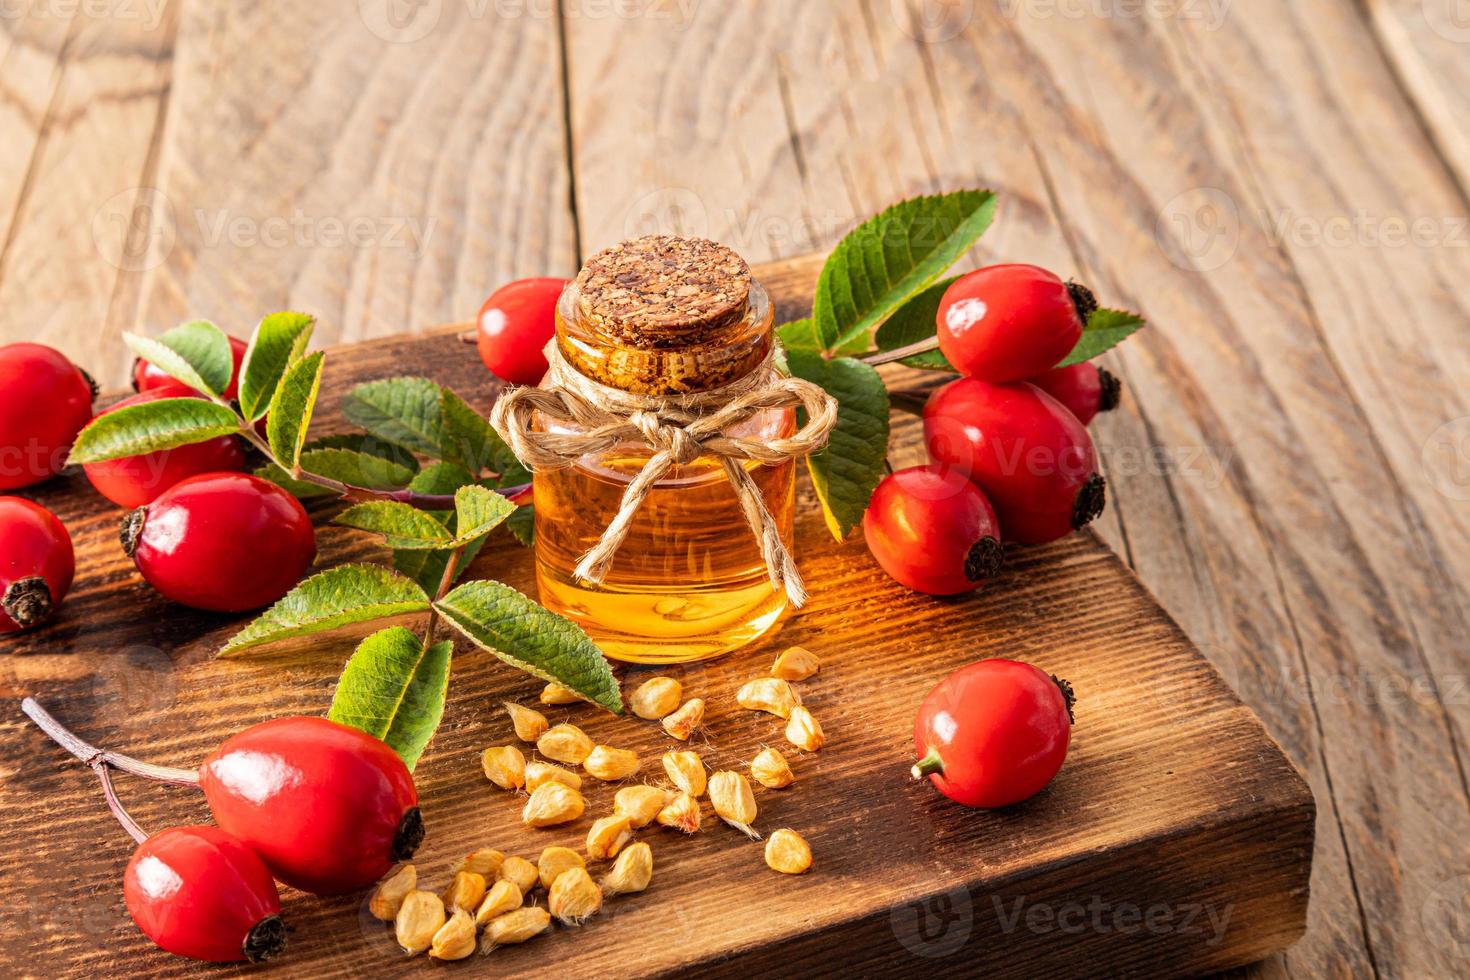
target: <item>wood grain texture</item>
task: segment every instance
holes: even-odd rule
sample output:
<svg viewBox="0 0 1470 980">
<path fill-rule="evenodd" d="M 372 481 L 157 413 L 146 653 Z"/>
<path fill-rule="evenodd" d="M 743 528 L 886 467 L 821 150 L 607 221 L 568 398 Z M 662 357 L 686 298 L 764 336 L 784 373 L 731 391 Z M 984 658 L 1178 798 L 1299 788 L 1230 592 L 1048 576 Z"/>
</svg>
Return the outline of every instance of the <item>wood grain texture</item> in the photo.
<svg viewBox="0 0 1470 980">
<path fill-rule="evenodd" d="M 1090 535 L 1015 552 L 1009 573 L 972 601 L 915 596 L 888 580 L 858 545 L 834 543 L 804 491 L 797 545 L 814 600 L 764 643 L 716 661 L 665 669 L 710 704 L 709 724 L 694 744 L 712 768 L 743 768 L 761 744 L 780 743 L 780 720 L 736 708 L 732 693 L 787 644 L 803 644 L 823 656 L 823 670 L 800 689 L 829 736 L 820 754 L 791 753 L 799 782 L 787 791 L 761 791 L 759 828 L 795 827 L 811 841 L 818 863 L 801 879 L 779 878 L 764 868 L 760 847 L 710 818 L 696 837 L 645 830 L 655 850 L 655 886 L 636 898 L 615 900 L 588 926 L 495 953 L 495 969 L 521 971 L 548 960 L 575 975 L 816 969 L 840 947 L 848 970 L 898 976 L 931 963 L 1020 977 L 1077 966 L 1164 976 L 1246 963 L 1288 945 L 1304 928 L 1314 809 L 1306 784 L 1253 717 L 1117 560 Z M 71 473 L 36 490 L 75 533 L 81 573 L 61 618 L 7 646 L 2 692 L 9 699 L 34 691 L 84 736 L 102 744 L 146 746 L 150 758 L 187 765 L 227 734 L 270 715 L 321 712 L 351 638 L 331 637 L 259 658 L 215 660 L 212 653 L 245 618 L 186 612 L 151 592 L 128 567 L 111 532 L 119 516 Z M 0 722 L 2 845 L 17 855 L 27 911 L 4 918 L 0 958 L 9 973 L 194 975 L 205 971 L 155 952 L 127 921 L 115 883 L 130 850 L 98 799 L 94 779 L 9 711 Z M 961 809 L 908 778 L 912 709 L 941 673 L 985 655 L 1017 656 L 1069 677 L 1084 697 L 1072 755 L 1056 784 L 1028 803 L 993 814 Z M 613 786 L 590 787 L 591 814 L 570 828 L 530 832 L 517 823 L 518 798 L 489 787 L 479 773 L 478 750 L 512 738 L 500 701 L 532 701 L 540 685 L 471 648 L 457 653 L 447 719 L 416 773 L 430 836 L 416 863 L 434 884 L 453 857 L 481 845 L 534 857 L 544 845 L 578 843 L 592 815 L 610 808 Z M 289 895 L 293 951 L 276 969 L 291 976 L 414 975 L 425 965 L 403 960 L 385 927 L 363 917 L 360 897 L 328 901 Z M 484 407 L 496 392 L 454 330 L 427 337 L 381 340 L 332 352 L 324 384 L 322 432 L 342 424 L 331 408 L 352 383 L 397 371 L 429 373 Z M 599 741 L 637 749 L 652 769 L 671 742 L 657 726 L 580 707 L 549 712 L 579 722 Z M 128 784 L 124 797 L 146 827 L 200 817 L 192 792 Z M 533 589 L 530 553 L 504 542 L 479 557 L 474 571 Z M 320 565 L 380 552 L 368 534 L 323 526 Z M 786 304 L 811 291 L 815 264 L 756 270 Z M 637 683 L 639 670 L 620 667 L 625 686 Z M 27 830 L 46 823 L 40 842 Z"/>
</svg>

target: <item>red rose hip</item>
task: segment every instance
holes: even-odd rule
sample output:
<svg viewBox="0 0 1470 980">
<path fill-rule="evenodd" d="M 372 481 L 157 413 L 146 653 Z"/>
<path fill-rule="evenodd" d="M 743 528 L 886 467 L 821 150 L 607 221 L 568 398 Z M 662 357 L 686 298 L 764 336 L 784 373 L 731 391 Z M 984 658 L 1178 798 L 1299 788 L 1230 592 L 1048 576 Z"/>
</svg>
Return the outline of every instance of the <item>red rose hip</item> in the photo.
<svg viewBox="0 0 1470 980">
<path fill-rule="evenodd" d="M 940 349 L 959 373 L 984 381 L 1001 382 L 1022 380 L 1049 370 L 1067 356 L 1078 343 L 1087 317 L 1096 307 L 1096 301 L 1085 287 L 1064 281 L 1044 268 L 1023 264 L 1003 264 L 982 268 L 958 278 L 944 293 L 935 318 Z"/>
<path fill-rule="evenodd" d="M 136 392 L 162 391 L 174 396 L 195 393 L 194 389 L 163 371 L 146 360 L 140 358 L 134 361 L 133 386 Z M 228 337 L 234 366 L 230 382 L 222 396 L 227 399 L 237 398 L 240 367 L 248 347 L 246 342 L 233 337 Z"/>
<path fill-rule="evenodd" d="M 1057 367 L 1027 380 L 1067 407 L 1085 426 L 1100 412 L 1112 411 L 1118 406 L 1121 396 L 1121 384 L 1116 376 L 1089 361 L 1063 367 Z"/>
<path fill-rule="evenodd" d="M 995 384 L 962 377 L 933 393 L 924 409 L 925 442 L 931 459 L 974 480 L 994 507 L 1006 542 L 1039 543 L 1055 540 L 1091 522 L 1102 512 L 1105 502 L 1105 482 L 1097 472 L 1094 446 L 1085 427 L 1059 402 L 1029 383 Z"/>
<path fill-rule="evenodd" d="M 83 470 L 95 489 L 103 496 L 119 506 L 134 508 L 150 502 L 166 490 L 185 478 L 211 472 L 244 470 L 246 459 L 237 437 L 226 435 L 208 441 L 140 455 L 85 464 Z M 125 399 L 98 413 L 99 417 L 121 408 L 174 397 L 194 397 L 163 388 L 154 388 Z"/>
<path fill-rule="evenodd" d="M 1070 685 L 1026 663 L 993 658 L 968 665 L 949 674 L 923 700 L 916 717 L 914 735 L 917 763 L 911 770 L 915 779 L 926 778 L 948 798 L 971 807 L 992 808 L 1012 805 L 1033 796 L 1048 785 L 1060 769 L 1068 751 L 1074 699 Z"/>
<path fill-rule="evenodd" d="M 931 465 L 902 469 L 885 477 L 876 488 L 863 519 L 864 536 L 871 553 L 888 574 L 909 589 L 933 595 L 952 595 L 971 591 L 998 572 L 1003 561 L 999 527 L 993 509 L 980 489 L 952 469 Z"/>
<path fill-rule="evenodd" d="M 280 599 L 297 583 L 316 555 L 313 527 L 301 504 L 287 491 L 267 481 L 246 473 L 211 473 L 185 479 L 124 518 L 121 536 L 123 546 L 148 583 L 169 599 L 199 609 L 236 612 L 259 608 Z"/>
<path fill-rule="evenodd" d="M 74 553 L 70 535 L 57 517 L 41 505 L 19 497 L 0 497 L 0 633 L 14 632 L 38 625 L 54 615 L 73 581 Z"/>
<path fill-rule="evenodd" d="M 282 882 L 319 895 L 336 895 L 364 889 L 380 879 L 394 864 L 411 856 L 424 835 L 412 776 L 399 756 L 382 741 L 357 729 L 316 717 L 287 717 L 255 725 L 226 740 L 199 768 L 199 780 L 218 825 L 253 848 Z"/>
<path fill-rule="evenodd" d="M 50 347 L 31 343 L 16 343 L 0 347 L 0 490 L 11 490 L 35 484 L 61 471 L 76 435 L 91 419 L 95 387 L 90 378 L 63 355 Z"/>
<path fill-rule="evenodd" d="M 555 310 L 558 299 L 569 280 L 550 277 L 519 279 L 496 290 L 483 305 L 477 319 L 477 344 L 482 361 L 489 370 L 509 384 L 536 385 L 549 368 L 543 350 L 555 332 Z"/>
<path fill-rule="evenodd" d="M 125 904 L 138 927 L 161 948 L 176 955 L 212 962 L 259 962 L 283 950 L 286 940 L 278 891 L 269 869 L 248 846 L 217 827 L 189 826 L 166 829 L 147 838 L 136 848 L 124 875 Z"/>
</svg>

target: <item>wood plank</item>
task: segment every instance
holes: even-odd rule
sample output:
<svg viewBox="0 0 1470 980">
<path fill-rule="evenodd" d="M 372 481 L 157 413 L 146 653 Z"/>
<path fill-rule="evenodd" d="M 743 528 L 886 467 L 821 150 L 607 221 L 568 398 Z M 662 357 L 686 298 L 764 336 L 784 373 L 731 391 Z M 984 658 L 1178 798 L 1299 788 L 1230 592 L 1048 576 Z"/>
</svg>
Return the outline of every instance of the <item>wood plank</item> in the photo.
<svg viewBox="0 0 1470 980">
<path fill-rule="evenodd" d="M 674 669 L 689 691 L 709 698 L 712 722 L 698 747 L 713 766 L 736 767 L 778 734 L 779 721 L 734 708 L 731 692 L 784 645 L 798 642 L 821 652 L 825 667 L 802 691 L 830 736 L 822 753 L 796 759 L 797 786 L 760 795 L 760 828 L 796 827 L 812 840 L 818 865 L 803 879 L 778 879 L 762 867 L 759 846 L 712 822 L 691 839 L 645 832 L 657 853 L 654 886 L 642 896 L 614 902 L 575 936 L 557 935 L 496 953 L 493 969 L 527 971 L 552 960 L 571 975 L 816 968 L 840 948 L 851 969 L 865 975 L 909 975 L 918 964 L 1020 977 L 1087 964 L 1102 971 L 1172 975 L 1245 963 L 1289 944 L 1304 926 L 1314 807 L 1303 781 L 1256 721 L 1120 563 L 1089 534 L 1017 552 L 1010 572 L 973 601 L 938 600 L 906 592 L 881 573 L 858 545 L 833 542 L 804 490 L 797 544 L 814 602 L 765 643 L 719 660 Z M 259 659 L 213 660 L 212 653 L 242 619 L 186 612 L 159 599 L 121 563 L 110 531 L 118 516 L 70 474 L 36 490 L 69 523 L 81 553 L 79 579 L 60 619 L 8 646 L 0 686 L 7 700 L 35 691 L 86 738 L 188 765 L 225 734 L 270 715 L 321 711 L 351 640 L 335 637 Z M 102 806 L 90 775 L 9 712 L 0 723 L 0 806 L 11 814 L 0 840 L 19 860 L 14 885 L 29 897 L 28 915 L 1 917 L 0 961 L 9 973 L 201 975 L 211 971 L 158 953 L 127 923 L 116 885 L 129 849 Z M 980 656 L 1004 654 L 1069 674 L 1084 698 L 1072 755 L 1055 785 L 1029 803 L 995 813 L 961 810 L 906 777 L 912 708 L 941 672 Z M 417 772 L 429 835 L 418 864 L 435 884 L 453 857 L 486 844 L 533 857 L 546 844 L 575 844 L 586 827 L 528 832 L 515 821 L 518 801 L 481 781 L 477 751 L 509 737 L 499 701 L 532 699 L 540 685 L 472 649 L 457 654 L 449 714 Z M 289 894 L 286 912 L 296 926 L 284 975 L 411 975 L 424 967 L 397 954 L 386 928 L 363 917 L 361 897 L 326 901 Z M 453 329 L 426 337 L 384 339 L 331 353 L 322 400 L 324 429 L 341 423 L 333 408 L 350 383 L 396 371 L 427 371 L 484 406 L 495 391 Z M 581 707 L 551 711 L 585 725 L 594 738 L 638 749 L 648 763 L 669 744 L 656 727 Z M 127 784 L 123 794 L 150 828 L 203 816 L 190 792 Z M 506 543 L 487 550 L 475 567 L 524 589 L 532 586 L 530 554 Z M 789 306 L 811 291 L 816 263 L 756 270 Z M 319 534 L 323 564 L 375 552 L 363 534 L 324 526 Z M 945 910 L 960 914 L 936 932 L 918 919 Z M 592 812 L 608 807 L 613 787 L 591 787 Z"/>
</svg>

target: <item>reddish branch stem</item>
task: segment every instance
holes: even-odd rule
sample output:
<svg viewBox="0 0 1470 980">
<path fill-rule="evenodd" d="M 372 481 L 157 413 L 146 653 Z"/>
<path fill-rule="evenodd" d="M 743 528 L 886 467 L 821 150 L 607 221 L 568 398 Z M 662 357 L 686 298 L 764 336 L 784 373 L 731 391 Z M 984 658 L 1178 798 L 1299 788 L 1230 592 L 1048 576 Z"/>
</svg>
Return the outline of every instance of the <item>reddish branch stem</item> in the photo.
<svg viewBox="0 0 1470 980">
<path fill-rule="evenodd" d="M 54 741 L 90 767 L 108 767 L 153 780 L 172 784 L 198 786 L 198 776 L 195 771 L 155 765 L 118 753 L 96 747 L 78 737 L 64 726 L 33 698 L 27 697 L 21 703 L 22 710 Z"/>
</svg>

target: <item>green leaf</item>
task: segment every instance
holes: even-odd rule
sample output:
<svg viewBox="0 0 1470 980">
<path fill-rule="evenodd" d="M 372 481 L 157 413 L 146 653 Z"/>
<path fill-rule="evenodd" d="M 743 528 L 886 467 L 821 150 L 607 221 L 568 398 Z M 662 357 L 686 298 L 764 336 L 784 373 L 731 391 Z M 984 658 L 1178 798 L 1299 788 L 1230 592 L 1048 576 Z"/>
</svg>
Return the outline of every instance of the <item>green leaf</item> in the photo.
<svg viewBox="0 0 1470 980">
<path fill-rule="evenodd" d="M 452 495 L 461 488 L 475 482 L 474 476 L 460 464 L 440 461 L 427 466 L 409 483 L 409 489 L 419 493 L 437 495 Z"/>
<path fill-rule="evenodd" d="M 838 420 L 826 448 L 806 459 L 829 530 L 840 542 L 861 520 L 873 491 L 884 474 L 889 431 L 889 402 L 887 390 L 875 369 L 853 358 L 824 359 L 820 355 L 798 351 L 789 353 L 789 363 L 794 374 L 821 386 L 838 401 Z"/>
<path fill-rule="evenodd" d="M 305 579 L 231 639 L 220 652 L 220 656 L 228 656 L 250 648 L 334 629 L 351 624 L 428 611 L 430 607 L 429 596 L 414 582 L 379 565 L 351 564 L 332 568 Z"/>
<path fill-rule="evenodd" d="M 479 486 L 471 485 L 460 488 L 455 494 L 456 512 L 455 535 L 456 544 L 461 546 L 488 534 L 513 514 L 517 508 L 498 492 Z"/>
<path fill-rule="evenodd" d="M 362 384 L 353 389 L 344 400 L 341 410 L 348 419 L 376 437 L 420 453 L 439 457 L 445 440 L 442 415 L 440 386 L 427 379 L 419 377 L 397 377 Z"/>
<path fill-rule="evenodd" d="M 816 339 L 822 349 L 840 354 L 863 353 L 870 349 L 874 329 L 906 300 L 939 278 L 986 230 L 994 216 L 995 199 L 991 191 L 965 190 L 947 194 L 914 198 L 896 204 L 856 228 L 836 246 L 821 271 L 814 300 L 813 320 Z"/>
<path fill-rule="evenodd" d="M 184 323 L 153 339 L 130 333 L 124 333 L 124 340 L 134 353 L 166 373 L 202 393 L 220 396 L 229 385 L 233 372 L 233 358 L 229 340 L 221 330 L 209 321 L 197 320 Z"/>
<path fill-rule="evenodd" d="M 268 315 L 261 320 L 253 334 L 241 366 L 238 398 L 242 414 L 252 422 L 264 415 L 270 404 L 276 388 L 290 365 L 302 356 L 313 332 L 315 317 L 297 312 L 279 312 Z"/>
<path fill-rule="evenodd" d="M 280 463 L 289 469 L 298 465 L 319 391 L 324 359 L 323 352 L 317 352 L 299 359 L 289 368 L 277 387 L 270 403 L 267 433 L 272 452 Z"/>
<path fill-rule="evenodd" d="M 162 399 L 124 407 L 97 417 L 79 434 L 73 445 L 69 459 L 72 464 L 92 463 L 131 456 L 205 441 L 240 431 L 240 421 L 233 411 L 219 404 L 192 397 Z"/>
<path fill-rule="evenodd" d="M 543 680 L 559 684 L 618 714 L 622 708 L 618 685 L 605 658 L 580 627 L 569 620 L 552 613 L 510 587 L 494 581 L 472 580 L 460 585 L 435 604 L 435 609 L 470 640 L 508 663 Z"/>
<path fill-rule="evenodd" d="M 420 637 L 404 627 L 392 627 L 365 638 L 348 661 L 339 680 L 327 718 L 364 731 L 386 742 L 412 771 L 443 717 L 453 643 L 447 640 L 427 646 Z"/>
<path fill-rule="evenodd" d="M 443 433 L 441 448 L 437 454 L 443 459 L 461 463 L 475 474 L 491 467 L 498 471 L 515 461 L 513 453 L 489 424 L 487 420 L 450 389 L 441 388 L 441 401 Z"/>
<path fill-rule="evenodd" d="M 776 331 L 784 348 L 788 350 L 803 350 L 820 352 L 823 348 L 817 337 L 813 320 L 810 317 L 782 324 Z"/>
<path fill-rule="evenodd" d="M 323 436 L 310 440 L 303 448 L 303 454 L 320 449 L 341 449 L 373 456 L 393 463 L 414 473 L 418 472 L 419 464 L 413 454 L 402 447 L 362 433 L 346 433 Z"/>
<path fill-rule="evenodd" d="M 535 538 L 534 529 L 534 506 L 530 503 L 525 503 L 518 506 L 506 521 L 506 526 L 519 543 L 528 548 L 533 546 Z"/>
<path fill-rule="evenodd" d="M 937 329 L 936 320 L 939 304 L 947 288 L 959 277 L 955 276 L 943 279 L 926 288 L 906 301 L 879 328 L 875 336 L 876 345 L 880 351 L 889 351 L 934 337 Z M 903 358 L 899 363 L 918 368 L 948 371 L 954 370 L 939 349 Z"/>
<path fill-rule="evenodd" d="M 429 514 L 408 504 L 394 501 L 371 501 L 352 506 L 338 515 L 334 522 L 339 525 L 382 534 L 391 549 L 430 549 L 450 547 L 454 540 L 444 525 Z"/>
<path fill-rule="evenodd" d="M 405 549 L 392 552 L 393 567 L 419 584 L 426 591 L 433 594 L 439 589 L 454 549 L 442 550 Z M 482 538 L 465 545 L 450 584 L 454 585 L 466 573 L 487 539 Z"/>
<path fill-rule="evenodd" d="M 414 470 L 378 456 L 346 449 L 324 449 L 303 450 L 300 461 L 301 468 L 308 472 L 340 481 L 354 486 L 372 489 L 396 489 L 405 487 L 414 477 Z"/>
<path fill-rule="evenodd" d="M 1071 353 L 1056 366 L 1063 367 L 1087 361 L 1112 348 L 1145 325 L 1145 321 L 1138 315 L 1130 312 L 1104 308 L 1099 308 L 1090 315 L 1081 337 Z"/>
</svg>

